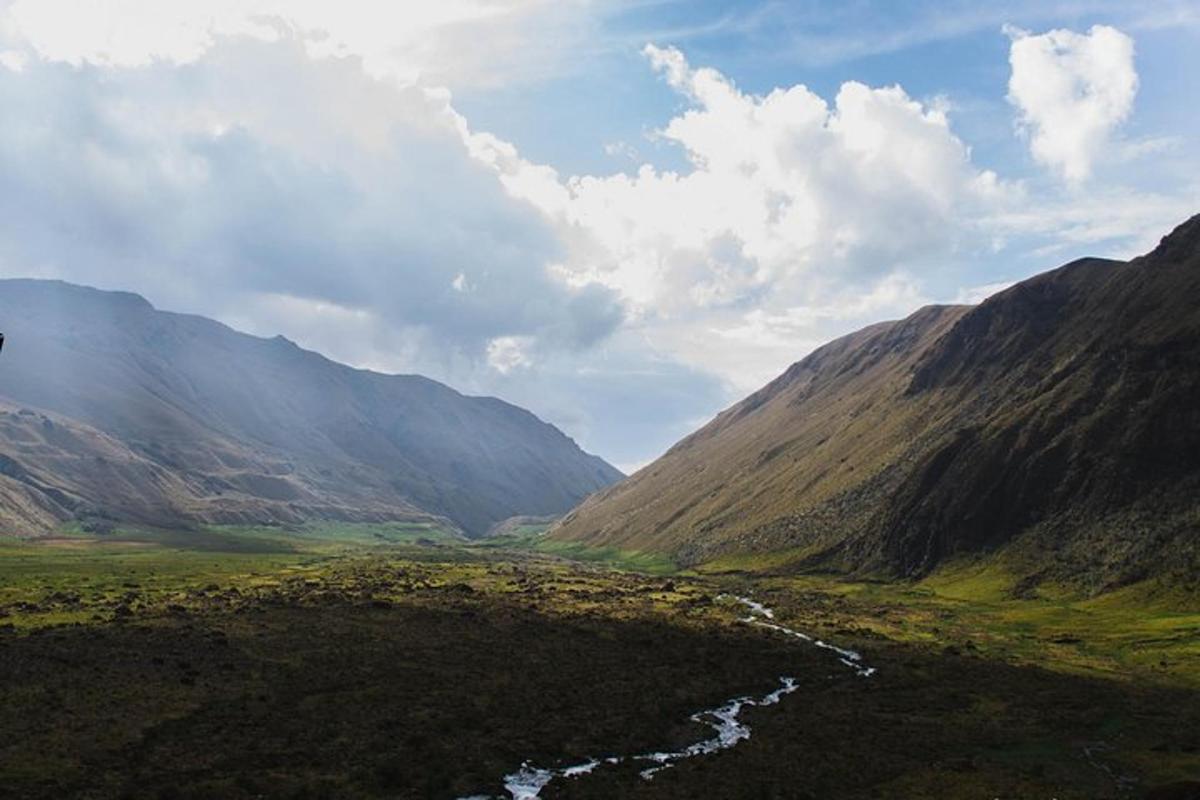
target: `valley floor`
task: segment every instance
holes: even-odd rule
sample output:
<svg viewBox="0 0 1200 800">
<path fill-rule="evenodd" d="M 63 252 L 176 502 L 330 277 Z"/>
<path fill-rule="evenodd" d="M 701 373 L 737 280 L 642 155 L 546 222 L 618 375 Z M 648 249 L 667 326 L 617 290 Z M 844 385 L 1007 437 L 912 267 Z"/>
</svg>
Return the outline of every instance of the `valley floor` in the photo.
<svg viewBox="0 0 1200 800">
<path fill-rule="evenodd" d="M 804 576 L 768 576 L 731 562 L 703 572 L 669 573 L 669 565 L 608 553 L 600 563 L 534 551 L 517 538 L 502 546 L 465 545 L 435 531 L 344 527 L 287 534 L 268 530 L 209 531 L 198 534 L 135 533 L 0 545 L 0 798 L 507 797 L 502 782 L 524 762 L 551 769 L 603 756 L 682 748 L 712 734 L 688 716 L 742 694 L 763 696 L 791 675 L 799 688 L 774 705 L 741 712 L 753 735 L 730 749 L 680 762 L 646 782 L 632 764 L 556 781 L 541 792 L 543 798 L 1016 798 L 1193 797 L 1181 783 L 1200 779 L 1200 618 L 1171 596 L 1146 591 L 1092 601 L 1050 597 L 1009 601 L 990 574 L 964 569 L 921 585 L 901 587 Z M 748 594 L 774 608 L 779 622 L 861 652 L 877 672 L 866 680 L 838 663 L 837 654 L 741 621 L 743 610 L 722 595 Z M 616 570 L 613 562 L 668 574 Z"/>
</svg>

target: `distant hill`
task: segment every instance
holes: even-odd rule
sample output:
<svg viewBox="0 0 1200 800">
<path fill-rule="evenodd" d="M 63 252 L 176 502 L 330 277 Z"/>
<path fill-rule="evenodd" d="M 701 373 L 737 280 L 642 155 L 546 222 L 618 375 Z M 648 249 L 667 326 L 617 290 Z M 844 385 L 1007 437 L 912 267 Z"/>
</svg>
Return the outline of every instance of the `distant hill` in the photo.
<svg viewBox="0 0 1200 800">
<path fill-rule="evenodd" d="M 529 412 L 493 398 L 469 397 L 423 377 L 378 374 L 338 364 L 280 337 L 264 339 L 242 334 L 207 318 L 158 311 L 138 295 L 102 291 L 53 281 L 0 280 L 0 328 L 8 338 L 0 359 L 0 533 L 39 534 L 67 522 L 130 522 L 167 526 L 207 523 L 293 523 L 316 519 L 373 520 L 442 518 L 473 537 L 509 516 L 561 514 L 590 493 L 620 478 L 620 473 Z"/>
<path fill-rule="evenodd" d="M 822 347 L 631 477 L 589 499 L 551 532 L 552 537 L 621 548 L 662 551 L 690 564 L 733 553 L 774 553 L 773 563 L 919 577 L 950 558 L 1002 551 L 1007 565 L 1033 582 L 1050 578 L 1082 581 L 1097 589 L 1171 571 L 1196 579 L 1200 569 L 1200 215 L 1177 228 L 1151 253 L 1128 262 L 1084 259 L 1024 281 L 976 306 L 936 306 L 921 309 L 905 320 L 874 325 Z"/>
</svg>

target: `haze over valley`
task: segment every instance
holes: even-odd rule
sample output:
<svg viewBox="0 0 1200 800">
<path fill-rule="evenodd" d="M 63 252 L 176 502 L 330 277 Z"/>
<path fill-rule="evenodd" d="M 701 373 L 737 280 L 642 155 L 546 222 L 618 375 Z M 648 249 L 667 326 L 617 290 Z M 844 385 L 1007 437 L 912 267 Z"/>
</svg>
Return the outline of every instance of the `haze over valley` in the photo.
<svg viewBox="0 0 1200 800">
<path fill-rule="evenodd" d="M 438 522 L 448 529 L 476 538 L 509 516 L 562 514 L 590 493 L 615 481 L 620 473 L 526 411 L 492 398 L 469 398 L 421 376 L 391 376 L 347 368 L 280 337 L 261 339 L 241 334 L 208 319 L 157 311 L 138 295 L 99 291 L 57 282 L 11 280 L 0 283 L 0 306 L 10 341 L 4 386 L 5 458 L 6 526 L 19 533 L 44 535 L 71 521 L 89 527 L 133 523 L 164 527 L 210 524 L 292 524 L 315 520 Z"/>
</svg>

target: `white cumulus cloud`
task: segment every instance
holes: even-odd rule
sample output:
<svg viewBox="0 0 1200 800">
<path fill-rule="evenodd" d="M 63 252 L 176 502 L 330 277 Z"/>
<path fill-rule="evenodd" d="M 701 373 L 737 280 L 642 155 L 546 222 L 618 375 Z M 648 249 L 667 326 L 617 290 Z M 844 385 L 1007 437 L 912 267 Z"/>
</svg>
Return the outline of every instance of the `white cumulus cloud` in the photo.
<svg viewBox="0 0 1200 800">
<path fill-rule="evenodd" d="M 514 370 L 534 366 L 529 351 L 534 341 L 529 337 L 505 336 L 493 339 L 488 343 L 487 352 L 487 359 L 490 366 L 502 374 L 508 374 Z"/>
<path fill-rule="evenodd" d="M 1113 27 L 1095 24 L 1085 35 L 1061 28 L 1037 35 L 1011 28 L 1006 29 L 1011 37 L 1009 99 L 1019 111 L 1019 125 L 1028 138 L 1033 157 L 1072 183 L 1089 178 L 1096 160 L 1101 156 L 1115 128 L 1130 115 L 1139 83 L 1134 63 L 1134 42 L 1130 37 Z"/>
<path fill-rule="evenodd" d="M 918 295 L 908 273 L 958 254 L 961 259 L 982 243 L 982 220 L 1002 206 L 1014 189 L 971 162 L 969 149 L 954 134 L 941 104 L 916 101 L 898 86 L 870 87 L 854 81 L 843 84 L 831 104 L 803 85 L 777 89 L 764 96 L 748 94 L 716 70 L 692 67 L 678 49 L 649 46 L 644 49 L 649 62 L 690 105 L 656 134 L 681 148 L 691 167 L 682 173 L 643 165 L 635 173 L 562 178 L 553 169 L 525 161 L 512 145 L 463 129 L 474 155 L 497 171 L 509 192 L 536 205 L 557 225 L 568 252 L 555 269 L 568 284 L 600 283 L 618 293 L 649 340 L 694 366 L 722 371 L 743 389 L 785 366 L 804 345 L 828 335 L 831 322 L 852 323 L 882 312 L 907 309 Z"/>
<path fill-rule="evenodd" d="M 553 68 L 558 56 L 567 54 L 587 26 L 580 11 L 587 5 L 573 0 L 449 0 L 382 3 L 375 0 L 132 0 L 15 0 L 0 9 L 0 32 L 6 31 L 44 58 L 79 65 L 85 63 L 118 67 L 137 67 L 159 62 L 178 64 L 195 62 L 226 37 L 237 36 L 273 42 L 289 36 L 302 39 L 309 54 L 316 58 L 358 56 L 369 75 L 412 83 L 420 79 L 433 85 L 493 84 L 505 77 Z"/>
</svg>

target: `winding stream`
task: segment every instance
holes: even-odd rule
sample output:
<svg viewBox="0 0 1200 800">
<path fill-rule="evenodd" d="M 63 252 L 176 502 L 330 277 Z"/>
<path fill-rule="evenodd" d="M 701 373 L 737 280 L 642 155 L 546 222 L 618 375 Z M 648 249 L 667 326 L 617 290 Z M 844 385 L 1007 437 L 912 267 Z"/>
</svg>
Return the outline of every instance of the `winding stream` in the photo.
<svg viewBox="0 0 1200 800">
<path fill-rule="evenodd" d="M 650 780 L 658 773 L 685 759 L 708 754 L 731 748 L 751 736 L 751 728 L 739 719 L 743 708 L 773 705 L 798 688 L 794 677 L 779 677 L 779 687 L 762 697 L 742 696 L 731 699 L 719 707 L 696 712 L 689 719 L 712 728 L 715 735 L 692 744 L 679 751 L 663 751 L 626 756 L 613 756 L 589 759 L 579 764 L 553 769 L 535 767 L 526 762 L 516 771 L 505 776 L 503 786 L 510 800 L 538 800 L 544 787 L 557 780 L 585 775 L 603 767 L 632 762 L 646 764 L 639 774 L 645 780 Z M 773 610 L 747 597 L 722 595 L 716 599 L 731 599 L 747 608 L 748 613 L 741 621 L 748 624 L 773 630 L 837 654 L 839 662 L 863 678 L 871 677 L 877 670 L 863 663 L 860 653 L 839 647 L 775 622 Z M 504 796 L 474 795 L 460 800 L 504 800 Z"/>
</svg>

